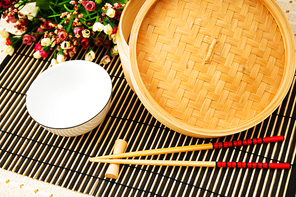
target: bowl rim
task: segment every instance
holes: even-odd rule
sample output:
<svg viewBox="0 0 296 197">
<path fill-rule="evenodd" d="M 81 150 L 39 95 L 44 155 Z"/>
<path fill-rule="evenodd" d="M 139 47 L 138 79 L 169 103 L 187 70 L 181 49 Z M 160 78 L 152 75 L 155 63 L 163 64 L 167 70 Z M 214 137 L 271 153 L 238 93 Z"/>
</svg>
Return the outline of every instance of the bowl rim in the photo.
<svg viewBox="0 0 296 197">
<path fill-rule="evenodd" d="M 84 60 L 68 60 L 52 67 L 50 67 L 45 70 L 41 73 L 34 79 L 30 85 L 31 86 L 37 78 L 39 76 L 49 69 L 52 69 L 58 66 L 74 61 L 78 61 L 90 63 L 95 64 L 98 66 L 99 66 L 108 74 L 110 81 L 111 89 L 108 101 L 106 102 L 104 106 L 97 114 L 85 121 L 76 125 L 67 127 L 58 127 L 48 126 L 42 123 L 41 123 L 34 118 L 33 117 L 31 114 L 27 104 L 27 92 L 26 94 L 25 102 L 26 104 L 26 108 L 31 118 L 40 125 L 46 128 L 54 130 L 60 130 L 73 129 L 81 126 L 86 124 L 94 119 L 104 111 L 111 101 L 112 100 L 113 88 L 112 80 L 108 72 L 102 67 L 98 64 Z M 30 87 L 29 86 L 28 92 L 29 91 Z"/>
<path fill-rule="evenodd" d="M 73 129 L 79 127 L 88 123 L 94 119 L 104 111 L 111 101 L 112 98 L 111 95 L 108 101 L 102 109 L 101 111 L 100 109 L 100 113 L 99 111 L 95 116 L 84 122 L 74 126 L 68 127 L 62 127 L 64 128 L 57 127 L 47 126 L 34 119 L 29 112 L 29 110 L 27 110 L 29 114 L 34 120 L 36 122 L 40 125 L 46 128 L 54 130 L 60 130 Z"/>
<path fill-rule="evenodd" d="M 281 9 L 274 1 L 262 0 L 261 1 L 272 15 L 276 22 L 280 30 L 283 39 L 285 50 L 285 59 L 284 76 L 282 80 L 278 91 L 272 100 L 265 109 L 261 111 L 258 115 L 243 123 L 232 128 L 220 129 L 209 129 L 199 128 L 188 124 L 175 117 L 162 108 L 152 97 L 144 84 L 139 72 L 137 60 L 137 41 L 139 32 L 142 22 L 150 9 L 158 0 L 146 0 L 146 1 L 139 12 L 132 28 L 130 39 L 130 51 L 131 71 L 130 75 L 135 91 L 144 105 L 151 113 L 154 116 L 162 123 L 175 131 L 195 137 L 220 137 L 237 133 L 248 129 L 258 124 L 263 121 L 275 111 L 286 96 L 291 86 L 294 76 L 296 63 L 295 62 L 295 43 L 293 34 L 289 22 Z M 294 72 L 291 72 L 292 68 Z M 216 131 L 211 133 L 210 131 Z"/>
</svg>

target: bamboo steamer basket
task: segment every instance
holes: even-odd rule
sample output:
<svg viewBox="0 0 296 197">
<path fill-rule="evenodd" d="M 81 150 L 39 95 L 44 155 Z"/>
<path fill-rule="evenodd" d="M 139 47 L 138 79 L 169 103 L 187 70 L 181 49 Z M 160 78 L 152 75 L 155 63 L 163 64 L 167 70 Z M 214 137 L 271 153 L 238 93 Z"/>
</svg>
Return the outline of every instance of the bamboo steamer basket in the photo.
<svg viewBox="0 0 296 197">
<path fill-rule="evenodd" d="M 123 70 L 126 79 L 130 87 L 133 89 L 133 86 L 130 77 L 129 73 L 131 72 L 131 68 L 129 54 L 129 47 L 128 43 L 130 34 L 131 32 L 132 26 L 138 12 L 145 1 L 146 0 L 129 0 L 124 9 L 121 15 L 119 23 L 118 30 L 116 37 L 118 49 Z"/>
<path fill-rule="evenodd" d="M 293 35 L 288 22 L 283 12 L 274 1 L 260 0 L 174 0 L 147 0 L 139 12 L 133 26 L 130 41 L 131 80 L 136 93 L 142 102 L 152 115 L 169 128 L 186 135 L 207 138 L 218 137 L 238 133 L 254 126 L 261 122 L 271 114 L 281 103 L 288 91 L 293 79 L 295 68 L 295 49 Z"/>
</svg>

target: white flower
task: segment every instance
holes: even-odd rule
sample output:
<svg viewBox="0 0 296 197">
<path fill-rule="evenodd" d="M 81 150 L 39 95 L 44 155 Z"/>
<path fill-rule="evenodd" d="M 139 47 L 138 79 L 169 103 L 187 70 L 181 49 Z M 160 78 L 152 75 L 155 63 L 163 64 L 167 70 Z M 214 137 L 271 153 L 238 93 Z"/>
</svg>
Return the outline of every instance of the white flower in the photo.
<svg viewBox="0 0 296 197">
<path fill-rule="evenodd" d="M 51 40 L 51 46 L 52 48 L 55 47 L 56 43 L 55 44 L 55 39 L 53 37 Z"/>
<path fill-rule="evenodd" d="M 103 65 L 107 64 L 111 61 L 109 56 L 108 55 L 104 55 L 106 56 L 103 56 L 102 60 L 101 58 L 100 64 L 105 64 Z"/>
<path fill-rule="evenodd" d="M 109 10 L 108 8 L 106 15 L 110 17 L 111 18 L 113 18 L 114 17 L 116 12 L 115 11 L 114 9 L 110 8 Z"/>
<path fill-rule="evenodd" d="M 85 55 L 85 60 L 88 61 L 93 61 L 95 58 L 95 54 L 93 50 L 90 51 L 90 52 Z"/>
<path fill-rule="evenodd" d="M 92 28 L 93 28 L 93 32 L 94 31 L 97 32 L 95 31 L 100 31 L 104 30 L 104 25 L 102 23 L 98 22 L 94 23 L 94 24 Z"/>
<path fill-rule="evenodd" d="M 60 62 L 56 61 L 58 60 L 53 58 L 51 61 L 51 66 L 53 66 L 59 63 Z"/>
<path fill-rule="evenodd" d="M 121 6 L 120 5 L 119 3 L 115 3 L 113 4 L 116 9 L 117 9 Z"/>
<path fill-rule="evenodd" d="M 115 45 L 111 50 L 111 56 L 113 57 L 119 54 L 117 45 Z"/>
<path fill-rule="evenodd" d="M 107 35 L 111 35 L 113 30 L 112 26 L 109 24 L 105 26 L 104 27 L 104 31 Z"/>
<path fill-rule="evenodd" d="M 110 3 L 105 3 L 104 7 L 105 9 L 109 9 L 113 7 L 112 6 Z"/>
<path fill-rule="evenodd" d="M 39 52 L 40 51 L 36 51 L 33 55 L 34 58 L 39 59 L 42 57 Z"/>
<path fill-rule="evenodd" d="M 51 44 L 52 40 L 49 38 L 43 38 L 41 41 L 41 45 L 44 46 L 49 46 Z"/>
<path fill-rule="evenodd" d="M 5 40 L 9 37 L 9 32 L 5 31 L 0 31 L 0 40 L 4 41 Z"/>
<path fill-rule="evenodd" d="M 86 29 L 85 28 L 82 32 L 82 36 L 85 38 L 89 38 L 90 36 L 90 30 Z"/>
<path fill-rule="evenodd" d="M 7 54 L 11 56 L 13 55 L 14 51 L 14 47 L 13 47 L 9 45 L 6 49 L 5 52 Z"/>
<path fill-rule="evenodd" d="M 71 42 L 67 41 L 63 41 L 60 46 L 61 46 L 62 49 L 69 49 L 73 48 L 73 44 L 72 46 Z"/>
<path fill-rule="evenodd" d="M 57 57 L 57 62 L 60 63 L 65 62 L 65 56 L 62 54 L 58 54 Z"/>
<path fill-rule="evenodd" d="M 24 4 L 26 5 L 22 8 L 21 8 L 20 12 L 24 15 L 28 15 L 27 16 L 29 20 L 33 20 L 33 17 L 35 17 L 37 13 L 37 12 L 39 9 L 40 8 L 36 6 L 36 2 L 34 2 L 30 3 Z"/>
<path fill-rule="evenodd" d="M 117 44 L 116 35 L 117 34 L 113 34 L 109 35 L 109 40 L 112 40 L 114 44 Z"/>
</svg>

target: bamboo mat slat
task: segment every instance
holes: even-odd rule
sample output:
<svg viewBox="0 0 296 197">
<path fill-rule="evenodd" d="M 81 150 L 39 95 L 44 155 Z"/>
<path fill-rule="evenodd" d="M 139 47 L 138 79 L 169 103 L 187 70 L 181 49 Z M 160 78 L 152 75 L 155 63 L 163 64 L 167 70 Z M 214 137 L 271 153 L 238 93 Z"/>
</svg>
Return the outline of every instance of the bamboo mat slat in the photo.
<svg viewBox="0 0 296 197">
<path fill-rule="evenodd" d="M 61 137 L 48 132 L 38 125 L 28 114 L 25 104 L 26 93 L 31 83 L 39 74 L 49 67 L 51 57 L 44 60 L 36 60 L 31 57 L 33 50 L 32 46 L 25 46 L 21 45 L 14 55 L 5 59 L 0 67 L 0 167 L 16 173 L 82 193 L 98 196 L 252 196 L 287 196 L 295 193 L 295 181 L 296 171 L 294 166 L 296 151 L 295 144 L 296 112 L 295 107 L 296 83 L 294 79 L 291 89 L 283 102 L 273 114 L 261 123 L 250 129 L 234 135 L 220 138 L 208 139 L 194 138 L 177 133 L 158 122 L 145 108 L 137 96 L 129 87 L 122 72 L 121 63 L 118 57 L 112 59 L 112 62 L 104 67 L 112 78 L 113 89 L 111 109 L 104 121 L 92 131 L 84 135 L 76 137 Z M 127 151 L 133 151 L 198 144 L 255 138 L 275 135 L 285 135 L 284 142 L 223 149 L 208 150 L 141 157 L 141 159 L 176 160 L 220 161 L 269 162 L 289 162 L 293 166 L 288 170 L 244 169 L 212 168 L 151 166 L 129 165 L 121 165 L 119 176 L 117 180 L 108 179 L 104 177 L 108 164 L 88 162 L 89 157 L 111 154 L 116 138 L 125 139 L 128 143 Z M 96 63 L 107 52 L 101 48 L 96 48 Z M 81 50 L 73 59 L 83 59 L 85 50 Z"/>
</svg>

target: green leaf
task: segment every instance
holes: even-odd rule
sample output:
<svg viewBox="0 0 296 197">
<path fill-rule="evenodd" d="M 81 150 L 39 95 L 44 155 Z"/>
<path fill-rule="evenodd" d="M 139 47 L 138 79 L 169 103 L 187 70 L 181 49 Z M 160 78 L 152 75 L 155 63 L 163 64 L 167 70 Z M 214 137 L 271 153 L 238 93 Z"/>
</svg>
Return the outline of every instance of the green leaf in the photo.
<svg viewBox="0 0 296 197">
<path fill-rule="evenodd" d="M 68 35 L 71 29 L 72 25 L 74 19 L 72 17 L 69 22 L 69 24 L 66 30 L 66 31 Z"/>
<path fill-rule="evenodd" d="M 63 4 L 65 9 L 69 12 L 74 12 L 70 10 L 66 5 L 67 4 Z"/>
<path fill-rule="evenodd" d="M 114 3 L 125 4 L 129 1 L 127 0 L 102 0 L 102 1 L 101 5 L 104 6 L 106 2 L 107 4 L 107 2 L 110 3 L 112 5 L 114 5 Z"/>
<path fill-rule="evenodd" d="M 58 3 L 57 5 L 60 5 L 69 4 L 69 0 L 66 0 L 66 1 Z"/>
<path fill-rule="evenodd" d="M 49 10 L 50 8 L 49 9 L 49 4 L 48 0 L 36 0 L 36 6 L 37 6 L 41 9 L 45 10 Z"/>
</svg>

